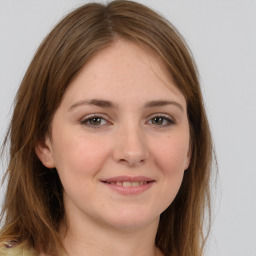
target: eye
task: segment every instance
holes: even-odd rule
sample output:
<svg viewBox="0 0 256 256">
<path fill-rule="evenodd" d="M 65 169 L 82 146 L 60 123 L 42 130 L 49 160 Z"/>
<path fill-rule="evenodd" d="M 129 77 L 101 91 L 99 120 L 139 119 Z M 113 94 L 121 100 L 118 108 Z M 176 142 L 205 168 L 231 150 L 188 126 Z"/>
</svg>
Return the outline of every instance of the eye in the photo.
<svg viewBox="0 0 256 256">
<path fill-rule="evenodd" d="M 164 115 L 156 115 L 152 117 L 151 118 L 149 121 L 150 124 L 158 126 L 167 126 L 175 124 L 175 121 L 169 117 L 168 117 Z"/>
<path fill-rule="evenodd" d="M 95 128 L 99 128 L 101 126 L 108 124 L 108 123 L 105 118 L 101 117 L 102 116 L 98 116 L 94 115 L 96 116 L 90 116 L 82 120 L 81 123 L 82 124 L 86 126 L 87 126 Z"/>
</svg>

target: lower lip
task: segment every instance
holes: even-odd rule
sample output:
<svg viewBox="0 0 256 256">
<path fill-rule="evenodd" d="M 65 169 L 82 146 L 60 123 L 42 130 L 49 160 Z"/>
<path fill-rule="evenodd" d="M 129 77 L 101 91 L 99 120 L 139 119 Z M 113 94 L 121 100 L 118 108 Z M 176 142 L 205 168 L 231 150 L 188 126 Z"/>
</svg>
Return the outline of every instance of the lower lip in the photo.
<svg viewBox="0 0 256 256">
<path fill-rule="evenodd" d="M 111 184 L 103 182 L 103 184 L 107 186 L 114 191 L 119 193 L 123 195 L 137 195 L 142 193 L 146 191 L 151 188 L 154 182 L 150 182 L 139 186 L 133 187 L 124 187 L 119 185 Z"/>
</svg>

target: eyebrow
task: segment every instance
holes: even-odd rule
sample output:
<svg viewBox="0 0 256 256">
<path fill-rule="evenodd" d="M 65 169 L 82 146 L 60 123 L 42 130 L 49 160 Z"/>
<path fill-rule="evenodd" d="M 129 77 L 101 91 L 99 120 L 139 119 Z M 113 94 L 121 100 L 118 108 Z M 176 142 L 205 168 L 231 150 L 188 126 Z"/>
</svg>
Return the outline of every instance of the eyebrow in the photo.
<svg viewBox="0 0 256 256">
<path fill-rule="evenodd" d="M 106 100 L 98 99 L 93 99 L 91 100 L 82 100 L 72 105 L 68 108 L 68 111 L 72 111 L 74 108 L 85 105 L 91 105 L 104 108 L 118 108 L 118 106 L 110 101 Z M 145 108 L 149 108 L 160 107 L 168 105 L 173 105 L 177 107 L 183 112 L 184 112 L 182 105 L 174 101 L 158 100 L 154 100 L 156 101 L 150 101 L 145 103 L 144 106 Z"/>
<path fill-rule="evenodd" d="M 83 100 L 78 102 L 74 104 L 70 107 L 69 106 L 68 111 L 70 111 L 77 107 L 84 105 L 91 105 L 100 107 L 105 108 L 114 108 L 115 106 L 112 102 L 105 100 L 97 99 L 94 99 L 90 100 Z"/>
<path fill-rule="evenodd" d="M 157 100 L 156 101 L 152 101 L 145 103 L 144 107 L 147 108 L 159 107 L 169 105 L 173 105 L 177 107 L 184 112 L 184 110 L 182 106 L 182 105 L 175 101 L 158 100 Z"/>
</svg>

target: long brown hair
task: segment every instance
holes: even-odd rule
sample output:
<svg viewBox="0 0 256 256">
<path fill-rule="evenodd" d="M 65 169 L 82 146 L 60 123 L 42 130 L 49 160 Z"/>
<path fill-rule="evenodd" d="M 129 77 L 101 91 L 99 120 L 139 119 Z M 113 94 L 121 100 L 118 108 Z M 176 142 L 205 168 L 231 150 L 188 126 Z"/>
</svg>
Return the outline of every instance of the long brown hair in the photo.
<svg viewBox="0 0 256 256">
<path fill-rule="evenodd" d="M 62 186 L 56 171 L 45 168 L 35 154 L 36 143 L 45 135 L 49 128 L 52 117 L 61 102 L 64 93 L 73 77 L 96 53 L 112 44 L 117 36 L 149 47 L 160 57 L 166 68 L 174 79 L 176 85 L 186 98 L 191 138 L 191 160 L 189 168 L 185 172 L 184 178 L 178 194 L 172 204 L 161 214 L 159 226 L 155 242 L 165 256 L 198 256 L 202 255 L 207 232 L 204 232 L 204 221 L 205 211 L 210 209 L 210 174 L 212 158 L 212 141 L 201 94 L 196 67 L 191 54 L 181 35 L 169 22 L 152 10 L 140 4 L 130 1 L 113 1 L 106 5 L 95 3 L 83 5 L 66 16 L 49 34 L 42 43 L 35 55 L 23 79 L 16 96 L 14 112 L 6 139 L 5 144 L 10 140 L 10 159 L 8 168 L 5 176 L 8 181 L 8 185 L 2 212 L 3 227 L 0 234 L 0 241 L 16 239 L 21 243 L 25 242 L 37 250 L 53 255 L 59 255 L 63 248 L 58 233 L 59 224 L 65 216 L 62 195 Z M 211 218 L 209 213 L 206 218 Z"/>
</svg>

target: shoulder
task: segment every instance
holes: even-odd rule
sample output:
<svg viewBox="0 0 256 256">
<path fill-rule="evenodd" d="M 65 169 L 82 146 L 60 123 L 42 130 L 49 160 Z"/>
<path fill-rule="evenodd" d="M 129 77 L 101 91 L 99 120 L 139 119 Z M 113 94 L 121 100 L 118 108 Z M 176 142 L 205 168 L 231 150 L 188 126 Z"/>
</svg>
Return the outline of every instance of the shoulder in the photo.
<svg viewBox="0 0 256 256">
<path fill-rule="evenodd" d="M 15 243 L 9 242 L 0 242 L 0 256 L 39 256 L 39 255 L 35 250 L 24 245 L 20 245 Z"/>
</svg>

